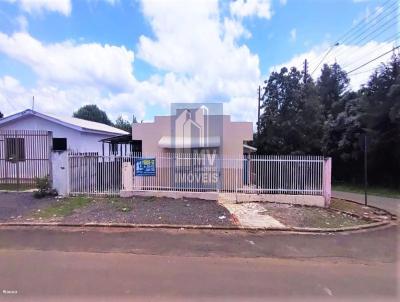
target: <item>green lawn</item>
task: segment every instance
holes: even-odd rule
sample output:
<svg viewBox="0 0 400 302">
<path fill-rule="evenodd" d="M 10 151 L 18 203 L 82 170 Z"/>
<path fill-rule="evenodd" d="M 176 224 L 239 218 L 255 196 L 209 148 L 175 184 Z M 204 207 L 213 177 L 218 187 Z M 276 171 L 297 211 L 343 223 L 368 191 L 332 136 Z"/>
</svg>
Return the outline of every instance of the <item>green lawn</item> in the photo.
<svg viewBox="0 0 400 302">
<path fill-rule="evenodd" d="M 393 189 L 389 188 L 379 187 L 368 187 L 368 194 L 380 196 L 396 198 L 400 198 L 400 190 Z M 351 185 L 343 185 L 345 184 L 335 185 L 336 184 L 332 185 L 332 190 L 339 191 L 347 192 L 364 194 L 364 188 L 363 186 Z"/>
<path fill-rule="evenodd" d="M 87 206 L 90 202 L 90 199 L 86 197 L 72 197 L 61 200 L 55 204 L 49 206 L 45 208 L 35 212 L 33 216 L 36 218 L 41 218 L 45 219 L 52 218 L 58 218 L 67 216 L 73 213 L 77 209 Z"/>
</svg>

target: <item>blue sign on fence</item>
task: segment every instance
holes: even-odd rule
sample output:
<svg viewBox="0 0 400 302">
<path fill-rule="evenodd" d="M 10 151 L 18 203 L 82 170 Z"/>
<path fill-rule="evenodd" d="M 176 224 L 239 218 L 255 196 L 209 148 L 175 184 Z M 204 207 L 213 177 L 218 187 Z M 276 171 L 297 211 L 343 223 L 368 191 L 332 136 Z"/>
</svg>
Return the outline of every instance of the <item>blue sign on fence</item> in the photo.
<svg viewBox="0 0 400 302">
<path fill-rule="evenodd" d="M 154 158 L 142 158 L 140 159 L 136 159 L 135 164 L 135 176 L 156 176 L 156 159 Z"/>
</svg>

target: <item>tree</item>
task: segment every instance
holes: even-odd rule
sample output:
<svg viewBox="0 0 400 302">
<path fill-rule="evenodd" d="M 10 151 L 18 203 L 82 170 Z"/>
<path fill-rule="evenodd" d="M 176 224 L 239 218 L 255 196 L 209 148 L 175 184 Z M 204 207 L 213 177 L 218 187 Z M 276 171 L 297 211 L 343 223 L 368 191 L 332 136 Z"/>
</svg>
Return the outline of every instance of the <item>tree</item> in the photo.
<svg viewBox="0 0 400 302">
<path fill-rule="evenodd" d="M 318 101 L 318 94 L 314 83 L 310 76 L 304 72 L 300 72 L 295 68 L 288 69 L 284 67 L 280 72 L 272 72 L 266 84 L 262 99 L 262 106 L 263 112 L 260 118 L 260 134 L 256 141 L 259 152 L 273 154 L 314 154 L 319 153 L 320 147 L 320 141 L 322 134 L 322 124 L 320 107 Z"/>
<path fill-rule="evenodd" d="M 112 125 L 112 123 L 109 119 L 106 113 L 98 108 L 97 105 L 92 104 L 94 105 L 86 105 L 82 107 L 77 111 L 73 113 L 73 117 L 80 118 L 86 120 L 102 123 L 108 125 Z"/>
<path fill-rule="evenodd" d="M 265 84 L 262 100 L 262 113 L 260 119 L 260 133 L 255 136 L 256 145 L 260 153 L 277 154 L 317 154 L 321 152 L 325 155 L 333 158 L 333 181 L 341 181 L 361 184 L 363 180 L 363 153 L 360 140 L 362 134 L 366 134 L 369 140 L 368 149 L 369 184 L 387 187 L 400 188 L 400 108 L 400 54 L 394 54 L 390 62 L 381 65 L 371 76 L 367 84 L 356 91 L 351 91 L 349 78 L 346 73 L 338 64 L 324 65 L 321 74 L 316 83 L 305 71 L 300 72 L 294 68 L 288 69 L 284 67 L 278 72 L 272 72 Z"/>
<path fill-rule="evenodd" d="M 3 113 L 0 111 L 0 119 L 4 117 Z"/>
<path fill-rule="evenodd" d="M 322 68 L 320 77 L 317 81 L 317 86 L 318 92 L 323 109 L 323 113 L 326 119 L 328 119 L 330 114 L 336 119 L 337 114 L 343 111 L 344 107 L 344 103 L 341 101 L 344 95 L 349 86 L 350 81 L 348 77 L 346 72 L 342 70 L 339 64 L 335 63 L 331 65 L 324 64 L 323 68 Z"/>
<path fill-rule="evenodd" d="M 121 116 L 118 117 L 115 123 L 115 127 L 120 129 L 126 131 L 131 134 L 132 132 L 132 123 L 137 123 L 136 117 L 133 114 L 133 119 L 131 124 L 128 120 L 126 120 Z"/>
<path fill-rule="evenodd" d="M 371 76 L 369 81 L 366 86 L 361 89 L 362 97 L 360 122 L 362 127 L 370 138 L 369 154 L 370 160 L 369 164 L 371 181 L 377 184 L 400 188 L 400 175 L 398 171 L 400 170 L 400 55 L 394 55 L 389 63 L 383 65 Z"/>
</svg>

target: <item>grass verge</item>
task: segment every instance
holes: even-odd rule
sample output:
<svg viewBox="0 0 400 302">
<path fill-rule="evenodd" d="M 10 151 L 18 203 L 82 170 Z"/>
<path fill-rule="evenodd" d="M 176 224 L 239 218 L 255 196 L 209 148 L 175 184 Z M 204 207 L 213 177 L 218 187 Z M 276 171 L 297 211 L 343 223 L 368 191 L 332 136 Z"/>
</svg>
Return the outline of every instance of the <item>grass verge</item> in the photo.
<svg viewBox="0 0 400 302">
<path fill-rule="evenodd" d="M 19 187 L 17 184 L 13 184 L 9 183 L 11 184 L 0 184 L 0 190 L 11 191 L 18 191 L 16 190 L 23 191 L 33 189 L 35 189 L 35 185 L 33 184 L 25 184 L 23 183 L 19 184 Z"/>
<path fill-rule="evenodd" d="M 368 187 L 368 194 L 379 196 L 394 198 L 400 198 L 400 190 L 393 189 L 389 188 L 377 187 Z M 339 184 L 341 185 L 333 185 L 332 188 L 333 190 L 338 191 L 354 193 L 364 194 L 364 189 L 362 186 L 343 184 Z"/>
<path fill-rule="evenodd" d="M 82 208 L 86 206 L 90 203 L 90 199 L 86 197 L 72 197 L 60 201 L 45 208 L 39 210 L 34 213 L 33 216 L 35 218 L 49 219 L 50 218 L 61 218 L 72 214 L 76 210 Z"/>
</svg>

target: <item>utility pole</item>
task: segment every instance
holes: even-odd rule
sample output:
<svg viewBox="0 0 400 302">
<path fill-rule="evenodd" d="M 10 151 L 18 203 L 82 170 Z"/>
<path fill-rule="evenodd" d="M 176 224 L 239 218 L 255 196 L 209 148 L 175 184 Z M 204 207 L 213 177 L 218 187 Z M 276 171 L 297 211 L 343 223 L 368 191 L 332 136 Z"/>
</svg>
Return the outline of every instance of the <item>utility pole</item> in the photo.
<svg viewBox="0 0 400 302">
<path fill-rule="evenodd" d="M 32 96 L 32 109 L 34 112 L 35 103 L 34 96 Z"/>
<path fill-rule="evenodd" d="M 367 191 L 368 185 L 368 176 L 367 172 L 368 164 L 367 160 L 368 146 L 368 137 L 366 133 L 363 133 L 359 138 L 359 142 L 361 149 L 364 153 L 364 203 L 367 207 L 368 201 L 368 195 Z"/>
<path fill-rule="evenodd" d="M 258 90 L 258 111 L 257 128 L 257 133 L 259 136 L 260 132 L 260 115 L 261 99 L 261 88 L 259 85 Z"/>
<path fill-rule="evenodd" d="M 365 135 L 364 138 L 364 190 L 365 195 L 364 197 L 365 205 L 366 207 L 368 202 L 367 193 L 368 182 L 367 165 L 367 135 Z"/>
<path fill-rule="evenodd" d="M 308 64 L 307 59 L 305 59 L 304 64 L 304 78 L 303 80 L 305 85 L 307 79 L 308 71 Z"/>
</svg>

